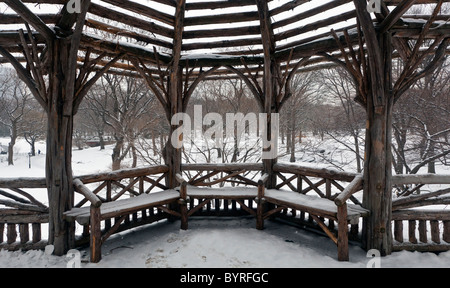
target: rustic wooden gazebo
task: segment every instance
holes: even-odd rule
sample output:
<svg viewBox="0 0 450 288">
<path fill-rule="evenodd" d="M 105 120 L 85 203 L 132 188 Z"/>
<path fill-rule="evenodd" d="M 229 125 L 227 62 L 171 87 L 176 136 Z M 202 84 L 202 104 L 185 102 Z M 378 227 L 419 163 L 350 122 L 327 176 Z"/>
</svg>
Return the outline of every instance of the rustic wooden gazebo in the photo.
<svg viewBox="0 0 450 288">
<path fill-rule="evenodd" d="M 392 232 L 391 112 L 394 104 L 411 85 L 435 69 L 444 59 L 450 48 L 450 32 L 449 15 L 441 15 L 440 7 L 450 1 L 424 0 L 376 0 L 369 3 L 365 0 L 296 1 L 244 0 L 203 1 L 175 0 L 152 0 L 146 1 L 112 0 L 93 1 L 87 0 L 41 0 L 37 1 L 2 0 L 1 4 L 9 8 L 0 17 L 0 23 L 5 29 L 0 30 L 0 63 L 10 63 L 48 114 L 47 163 L 45 183 L 28 184 L 29 188 L 45 186 L 48 190 L 49 242 L 55 246 L 55 254 L 62 255 L 74 246 L 73 224 L 63 220 L 63 213 L 74 208 L 74 181 L 71 166 L 71 155 L 73 120 L 80 104 L 92 85 L 105 73 L 114 73 L 143 78 L 161 103 L 169 122 L 176 113 L 186 111 L 191 95 L 199 82 L 212 79 L 241 78 L 246 84 L 258 103 L 261 112 L 268 114 L 267 122 L 270 128 L 270 113 L 283 113 L 283 105 L 290 96 L 289 85 L 294 74 L 316 69 L 338 66 L 344 67 L 353 78 L 357 86 L 356 101 L 366 109 L 367 118 L 364 173 L 363 178 L 363 206 L 371 212 L 364 222 L 363 236 L 367 249 L 378 249 L 383 256 L 391 253 L 393 237 Z M 179 186 L 176 175 L 182 171 L 181 151 L 170 145 L 170 140 L 165 149 L 165 169 L 153 171 L 165 173 L 167 189 Z M 267 188 L 276 188 L 278 175 L 288 168 L 276 164 L 276 159 L 263 160 L 261 171 L 269 175 L 265 183 Z M 405 14 L 413 5 L 435 3 L 429 14 L 419 15 Z M 393 79 L 391 66 L 393 58 L 401 59 L 404 68 L 397 79 Z M 26 184 L 17 182 L 3 182 L 2 187 L 25 188 Z M 334 175 L 316 173 L 330 186 Z M 425 57 L 433 57 L 427 64 L 423 66 Z M 291 168 L 299 175 L 304 172 Z M 178 127 L 172 124 L 171 132 Z M 256 166 L 247 168 L 258 170 Z"/>
</svg>

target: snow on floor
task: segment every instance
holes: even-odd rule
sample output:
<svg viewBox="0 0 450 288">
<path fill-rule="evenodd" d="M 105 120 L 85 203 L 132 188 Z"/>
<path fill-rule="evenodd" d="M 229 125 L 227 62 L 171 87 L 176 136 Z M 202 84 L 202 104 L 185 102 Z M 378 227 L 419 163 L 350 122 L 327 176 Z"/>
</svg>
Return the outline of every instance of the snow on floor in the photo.
<svg viewBox="0 0 450 288">
<path fill-rule="evenodd" d="M 98 263 L 89 263 L 89 253 L 87 249 L 81 250 L 81 268 L 271 268 L 365 268 L 374 262 L 372 257 L 367 257 L 367 253 L 358 246 L 350 245 L 350 262 L 337 262 L 337 249 L 330 239 L 295 227 L 275 222 L 267 221 L 265 230 L 261 231 L 255 229 L 254 218 L 229 218 L 227 219 L 195 219 L 190 221 L 188 231 L 180 230 L 178 221 L 171 223 L 164 221 L 112 236 L 102 247 L 102 260 Z M 2 250 L 0 254 L 0 268 L 66 268 L 71 261 L 72 257 L 48 255 L 44 251 L 10 252 Z M 407 267 L 424 268 L 439 268 L 450 267 L 450 251 L 438 254 L 402 251 L 379 259 L 379 268 L 403 268 Z"/>
<path fill-rule="evenodd" d="M 260 231 L 255 229 L 255 220 L 251 218 L 200 219 L 191 217 L 188 231 L 180 230 L 179 222 L 170 223 L 163 221 L 112 236 L 102 247 L 103 258 L 98 264 L 88 263 L 89 253 L 87 249 L 81 250 L 81 267 L 86 268 L 145 268 L 159 267 L 202 268 L 277 268 L 284 267 L 293 268 L 308 267 L 335 268 L 365 268 L 368 264 L 377 263 L 381 268 L 428 267 L 450 268 L 450 251 L 438 254 L 414 252 L 395 252 L 388 256 L 375 259 L 366 256 L 366 252 L 358 246 L 350 245 L 350 262 L 337 262 L 337 249 L 330 239 L 292 226 L 266 220 L 266 230 Z M 0 267 L 37 268 L 49 267 L 54 268 L 65 268 L 74 259 L 64 256 L 55 256 L 44 251 L 11 252 L 0 250 Z M 31 158 L 31 169 L 28 165 L 27 147 L 21 143 L 17 146 L 23 151 L 17 154 L 14 166 L 8 166 L 5 160 L 0 158 L 0 177 L 44 177 L 45 154 Z M 97 147 L 80 151 L 73 150 L 73 169 L 75 175 L 91 173 L 110 169 L 110 148 L 100 151 Z M 37 198 L 41 200 L 45 198 L 45 192 Z"/>
</svg>

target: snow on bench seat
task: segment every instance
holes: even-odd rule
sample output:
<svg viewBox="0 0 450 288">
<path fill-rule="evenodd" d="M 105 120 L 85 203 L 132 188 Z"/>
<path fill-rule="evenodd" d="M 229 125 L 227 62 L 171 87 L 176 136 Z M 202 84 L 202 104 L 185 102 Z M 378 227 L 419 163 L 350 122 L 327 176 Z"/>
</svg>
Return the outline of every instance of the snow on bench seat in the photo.
<svg viewBox="0 0 450 288">
<path fill-rule="evenodd" d="M 257 187 L 242 187 L 238 186 L 234 187 L 222 187 L 218 188 L 204 187 L 200 187 L 188 185 L 187 188 L 187 195 L 193 198 L 197 198 L 214 199 L 212 198 L 221 199 L 238 199 L 257 198 Z"/>
<path fill-rule="evenodd" d="M 283 206 L 285 206 L 319 216 L 328 217 L 337 221 L 337 206 L 332 200 L 315 196 L 307 195 L 292 191 L 268 189 L 264 192 L 264 199 L 268 202 Z M 367 216 L 370 212 L 358 205 L 352 204 L 347 204 L 347 219 L 352 224 L 357 224 L 354 222 L 358 221 L 361 216 Z"/>
<path fill-rule="evenodd" d="M 170 203 L 179 199 L 180 195 L 179 191 L 171 189 L 160 192 L 155 192 L 147 194 L 142 194 L 138 196 L 104 203 L 100 206 L 101 218 L 102 220 L 123 215 L 133 213 L 131 212 L 142 210 L 151 207 L 159 206 Z M 88 224 L 90 219 L 90 207 L 84 207 L 80 208 L 74 208 L 64 213 L 66 220 L 71 221 L 76 220 L 80 225 Z"/>
</svg>

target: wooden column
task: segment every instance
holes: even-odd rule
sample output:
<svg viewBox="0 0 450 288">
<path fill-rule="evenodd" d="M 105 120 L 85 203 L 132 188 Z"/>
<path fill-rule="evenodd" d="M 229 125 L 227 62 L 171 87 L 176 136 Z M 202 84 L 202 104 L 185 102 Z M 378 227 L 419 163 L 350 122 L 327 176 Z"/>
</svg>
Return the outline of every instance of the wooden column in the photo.
<svg viewBox="0 0 450 288">
<path fill-rule="evenodd" d="M 69 223 L 64 220 L 63 213 L 73 207 L 74 202 L 73 179 L 71 163 L 72 159 L 72 146 L 73 118 L 83 98 L 95 82 L 105 72 L 118 60 L 121 55 L 116 57 L 96 73 L 93 77 L 89 77 L 89 73 L 103 57 L 102 55 L 91 61 L 87 52 L 84 66 L 80 69 L 77 77 L 77 55 L 81 39 L 81 35 L 85 17 L 90 4 L 90 0 L 82 0 L 82 13 L 70 14 L 64 6 L 61 11 L 60 20 L 53 29 L 48 28 L 43 21 L 29 10 L 21 1 L 7 0 L 6 4 L 22 17 L 26 24 L 28 36 L 31 32 L 30 25 L 45 39 L 46 47 L 38 56 L 36 43 L 32 37 L 26 37 L 23 31 L 19 31 L 21 46 L 27 62 L 28 70 L 19 61 L 4 48 L 0 47 L 0 53 L 12 64 L 22 81 L 26 83 L 31 92 L 47 113 L 48 124 L 47 133 L 46 173 L 49 204 L 49 230 L 48 243 L 54 245 L 54 255 L 63 255 L 74 246 L 74 223 Z"/>
<path fill-rule="evenodd" d="M 168 139 L 164 149 L 164 158 L 165 162 L 169 167 L 169 171 L 166 180 L 166 184 L 169 188 L 173 188 L 179 185 L 178 184 L 175 175 L 181 171 L 181 148 L 175 148 L 170 141 L 174 131 L 178 128 L 178 124 L 172 125 L 170 122 L 172 117 L 176 114 L 182 112 L 183 105 L 182 104 L 182 69 L 180 65 L 182 38 L 182 36 L 184 29 L 185 5 L 186 0 L 177 1 L 177 3 L 175 14 L 175 22 L 173 44 L 173 52 L 170 70 L 168 88 L 168 96 L 169 116 L 170 131 Z"/>
<path fill-rule="evenodd" d="M 366 9 L 367 5 L 366 0 L 354 0 L 358 18 L 361 24 L 367 48 L 368 60 L 368 67 L 365 72 L 368 77 L 366 109 L 367 113 L 365 151 L 364 186 L 363 202 L 365 207 L 371 211 L 370 217 L 365 218 L 363 226 L 366 249 L 378 249 L 382 255 L 391 255 L 393 240 L 391 226 L 392 208 L 391 165 L 391 125 L 393 100 L 391 78 L 391 56 L 392 52 L 391 35 L 387 32 L 380 34 L 376 32 L 369 14 Z"/>
<path fill-rule="evenodd" d="M 275 43 L 273 30 L 271 24 L 269 10 L 267 1 L 261 0 L 256 0 L 260 23 L 260 28 L 264 54 L 264 66 L 263 89 L 263 101 L 264 99 L 263 107 L 264 111 L 263 112 L 267 114 L 266 122 L 267 134 L 267 140 L 271 141 L 272 137 L 276 137 L 276 135 L 271 135 L 272 120 L 271 113 L 278 113 L 277 105 L 275 105 L 276 97 L 278 91 L 277 82 L 274 78 L 276 74 L 278 64 L 277 64 L 274 56 L 275 50 Z M 276 162 L 276 158 L 271 159 L 263 159 L 263 172 L 269 174 L 269 178 L 266 183 L 266 187 L 270 189 L 276 187 L 276 175 L 273 171 L 273 166 Z M 268 150 L 271 148 L 263 148 L 263 152 Z"/>
</svg>

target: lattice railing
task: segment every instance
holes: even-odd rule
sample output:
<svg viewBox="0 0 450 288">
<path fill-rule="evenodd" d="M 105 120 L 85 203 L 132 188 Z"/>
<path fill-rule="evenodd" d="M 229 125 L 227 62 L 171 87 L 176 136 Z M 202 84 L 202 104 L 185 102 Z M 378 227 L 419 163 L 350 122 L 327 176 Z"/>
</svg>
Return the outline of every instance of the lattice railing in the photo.
<svg viewBox="0 0 450 288">
<path fill-rule="evenodd" d="M 111 172 L 80 176 L 75 178 L 80 180 L 83 184 L 80 188 L 75 187 L 75 192 L 83 186 L 87 188 L 100 199 L 102 203 L 115 201 L 126 198 L 138 196 L 145 193 L 147 194 L 156 191 L 161 191 L 169 188 L 165 185 L 165 180 L 168 170 L 168 166 L 162 165 L 140 168 L 123 169 Z M 169 217 L 165 212 L 155 208 L 150 208 L 132 214 L 119 222 L 119 219 L 107 219 L 102 222 L 103 227 L 108 230 L 117 223 L 120 227 L 114 231 L 119 232 L 128 229 L 157 221 Z M 89 229 L 88 225 L 84 225 L 81 235 L 77 230 L 77 245 L 89 242 Z M 79 208 L 90 204 L 87 198 L 76 192 L 77 203 L 73 207 Z"/>
</svg>

